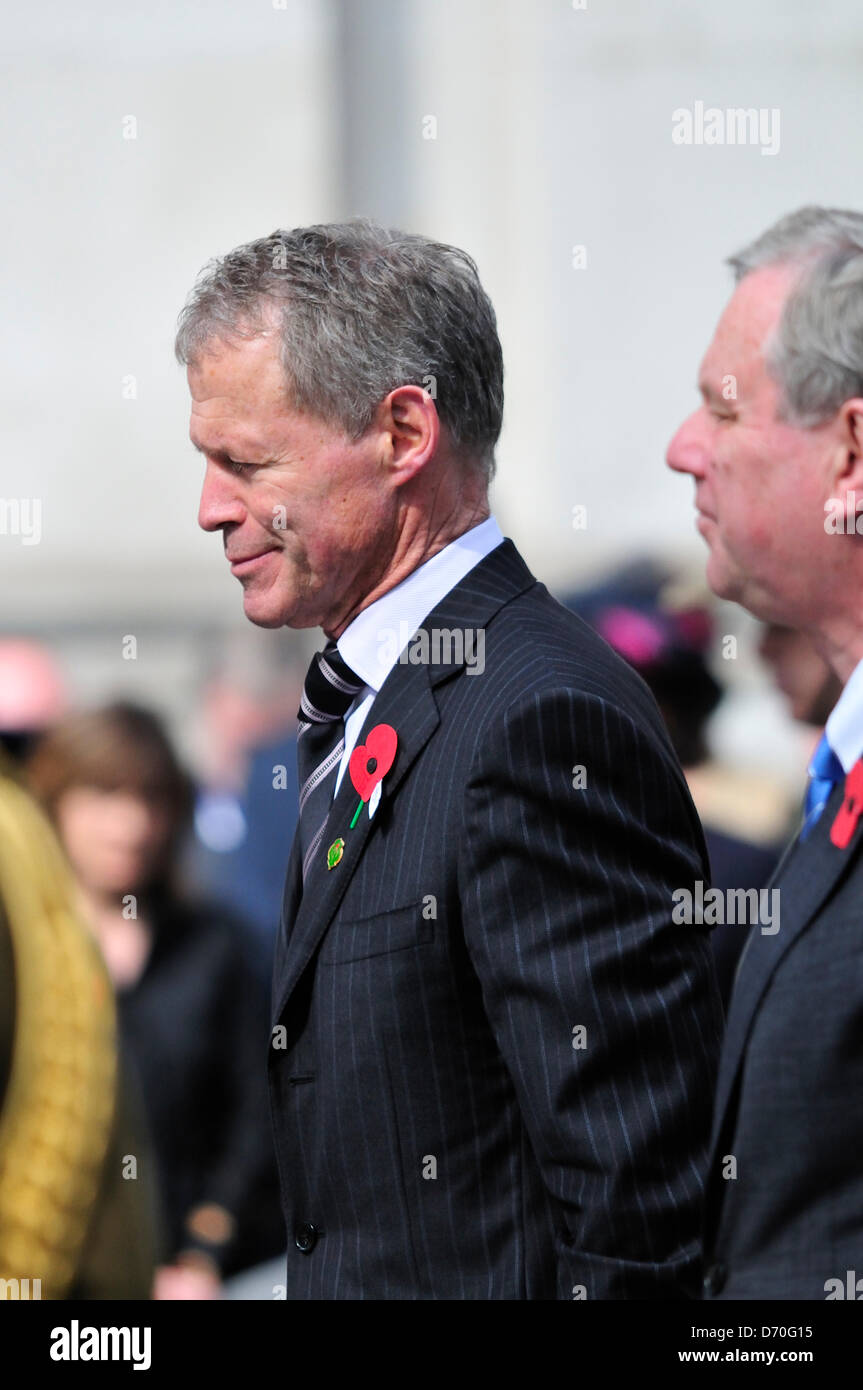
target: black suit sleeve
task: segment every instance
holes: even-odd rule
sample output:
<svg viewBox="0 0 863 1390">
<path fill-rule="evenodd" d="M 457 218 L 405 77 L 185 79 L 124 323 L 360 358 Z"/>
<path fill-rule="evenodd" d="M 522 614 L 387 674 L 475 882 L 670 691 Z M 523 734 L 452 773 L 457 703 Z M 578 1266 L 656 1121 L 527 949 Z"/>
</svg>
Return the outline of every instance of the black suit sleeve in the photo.
<svg viewBox="0 0 863 1390">
<path fill-rule="evenodd" d="M 699 1272 L 703 1180 L 722 1017 L 706 933 L 672 924 L 672 891 L 706 877 L 700 828 L 681 775 L 661 734 L 604 700 L 565 688 L 530 696 L 510 708 L 478 745 L 468 777 L 459 872 L 467 945 L 481 984 L 485 1009 L 516 1089 L 524 1122 L 555 1211 L 558 1298 L 673 1298 L 695 1294 Z"/>
</svg>

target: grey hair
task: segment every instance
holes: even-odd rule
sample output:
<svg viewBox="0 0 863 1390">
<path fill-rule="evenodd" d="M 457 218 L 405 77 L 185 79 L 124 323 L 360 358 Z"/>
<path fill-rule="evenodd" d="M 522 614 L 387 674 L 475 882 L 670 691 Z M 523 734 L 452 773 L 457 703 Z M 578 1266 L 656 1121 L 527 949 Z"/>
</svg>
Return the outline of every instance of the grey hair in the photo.
<svg viewBox="0 0 863 1390">
<path fill-rule="evenodd" d="M 281 230 L 241 246 L 205 265 L 180 315 L 174 350 L 180 362 L 193 365 L 213 341 L 257 336 L 278 316 L 281 360 L 289 403 L 297 410 L 339 425 L 355 440 L 370 427 L 378 404 L 396 387 L 410 383 L 429 390 L 456 452 L 488 481 L 494 473 L 494 448 L 501 430 L 503 406 L 503 364 L 494 311 L 470 255 L 454 247 L 361 220 Z"/>
<path fill-rule="evenodd" d="M 767 347 L 766 365 L 781 389 L 781 417 L 799 428 L 810 428 L 830 420 L 846 400 L 863 396 L 863 213 L 809 206 L 783 217 L 756 240 L 728 259 L 738 282 L 752 272 L 765 266 L 785 264 L 799 265 L 801 271 L 786 298 L 778 325 Z"/>
</svg>

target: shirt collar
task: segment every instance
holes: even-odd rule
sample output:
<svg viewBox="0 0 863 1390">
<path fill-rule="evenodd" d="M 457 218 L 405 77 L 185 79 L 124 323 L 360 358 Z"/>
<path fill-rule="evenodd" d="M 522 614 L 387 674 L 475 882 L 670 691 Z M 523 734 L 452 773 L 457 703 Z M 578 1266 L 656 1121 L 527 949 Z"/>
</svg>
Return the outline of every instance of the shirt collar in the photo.
<svg viewBox="0 0 863 1390">
<path fill-rule="evenodd" d="M 839 760 L 846 775 L 860 758 L 863 751 L 863 659 L 854 669 L 826 723 L 825 732 L 829 743 Z"/>
<path fill-rule="evenodd" d="M 353 671 L 375 692 L 379 691 L 403 650 L 424 619 L 437 605 L 482 559 L 503 542 L 504 537 L 494 517 L 490 517 L 450 543 L 411 573 L 406 579 L 361 611 L 340 636 L 337 642 L 339 653 Z"/>
</svg>

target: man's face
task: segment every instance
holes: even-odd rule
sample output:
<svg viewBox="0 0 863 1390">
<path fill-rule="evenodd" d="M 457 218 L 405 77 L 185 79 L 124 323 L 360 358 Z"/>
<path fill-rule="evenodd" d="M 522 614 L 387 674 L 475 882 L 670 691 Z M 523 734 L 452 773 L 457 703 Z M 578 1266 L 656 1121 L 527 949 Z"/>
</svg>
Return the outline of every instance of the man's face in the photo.
<svg viewBox="0 0 863 1390">
<path fill-rule="evenodd" d="M 373 430 L 355 443 L 338 427 L 296 412 L 286 402 L 286 389 L 275 334 L 270 333 L 234 343 L 213 342 L 188 373 L 192 401 L 190 437 L 207 461 L 198 519 L 204 531 L 222 531 L 225 554 L 243 588 L 244 614 L 260 627 L 323 627 L 329 632 L 340 629 L 380 576 L 375 572 L 395 526 L 395 500 L 382 464 L 383 438 Z"/>
<path fill-rule="evenodd" d="M 741 281 L 721 318 L 699 372 L 702 405 L 679 427 L 666 453 L 669 467 L 694 476 L 698 529 L 710 547 L 706 576 L 716 595 L 737 601 L 763 619 L 795 626 L 808 623 L 816 611 L 818 597 L 815 579 L 835 554 L 828 554 L 824 504 L 830 495 L 830 425 L 807 431 L 777 420 L 780 392 L 765 365 L 765 349 L 795 275 L 790 266 L 755 270 Z"/>
</svg>

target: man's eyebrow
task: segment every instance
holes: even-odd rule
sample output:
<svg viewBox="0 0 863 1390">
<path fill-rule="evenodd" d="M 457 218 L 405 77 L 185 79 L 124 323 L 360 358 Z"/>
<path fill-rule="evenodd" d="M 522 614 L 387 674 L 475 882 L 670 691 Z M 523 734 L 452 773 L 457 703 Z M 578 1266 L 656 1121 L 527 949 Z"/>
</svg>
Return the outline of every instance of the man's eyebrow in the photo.
<svg viewBox="0 0 863 1390">
<path fill-rule="evenodd" d="M 700 377 L 695 387 L 704 398 L 721 399 L 721 394 L 715 388 L 709 380 L 704 377 Z"/>
<path fill-rule="evenodd" d="M 257 448 L 243 448 L 240 452 L 220 444 L 207 445 L 198 443 L 190 433 L 189 438 L 191 444 L 195 451 L 207 457 L 230 464 L 241 463 L 245 466 L 264 467 L 269 463 L 269 455 L 264 451 Z"/>
<path fill-rule="evenodd" d="M 209 447 L 198 443 L 190 434 L 190 441 L 194 449 L 199 453 L 214 457 L 229 457 L 228 453 L 221 447 L 213 446 Z"/>
</svg>

